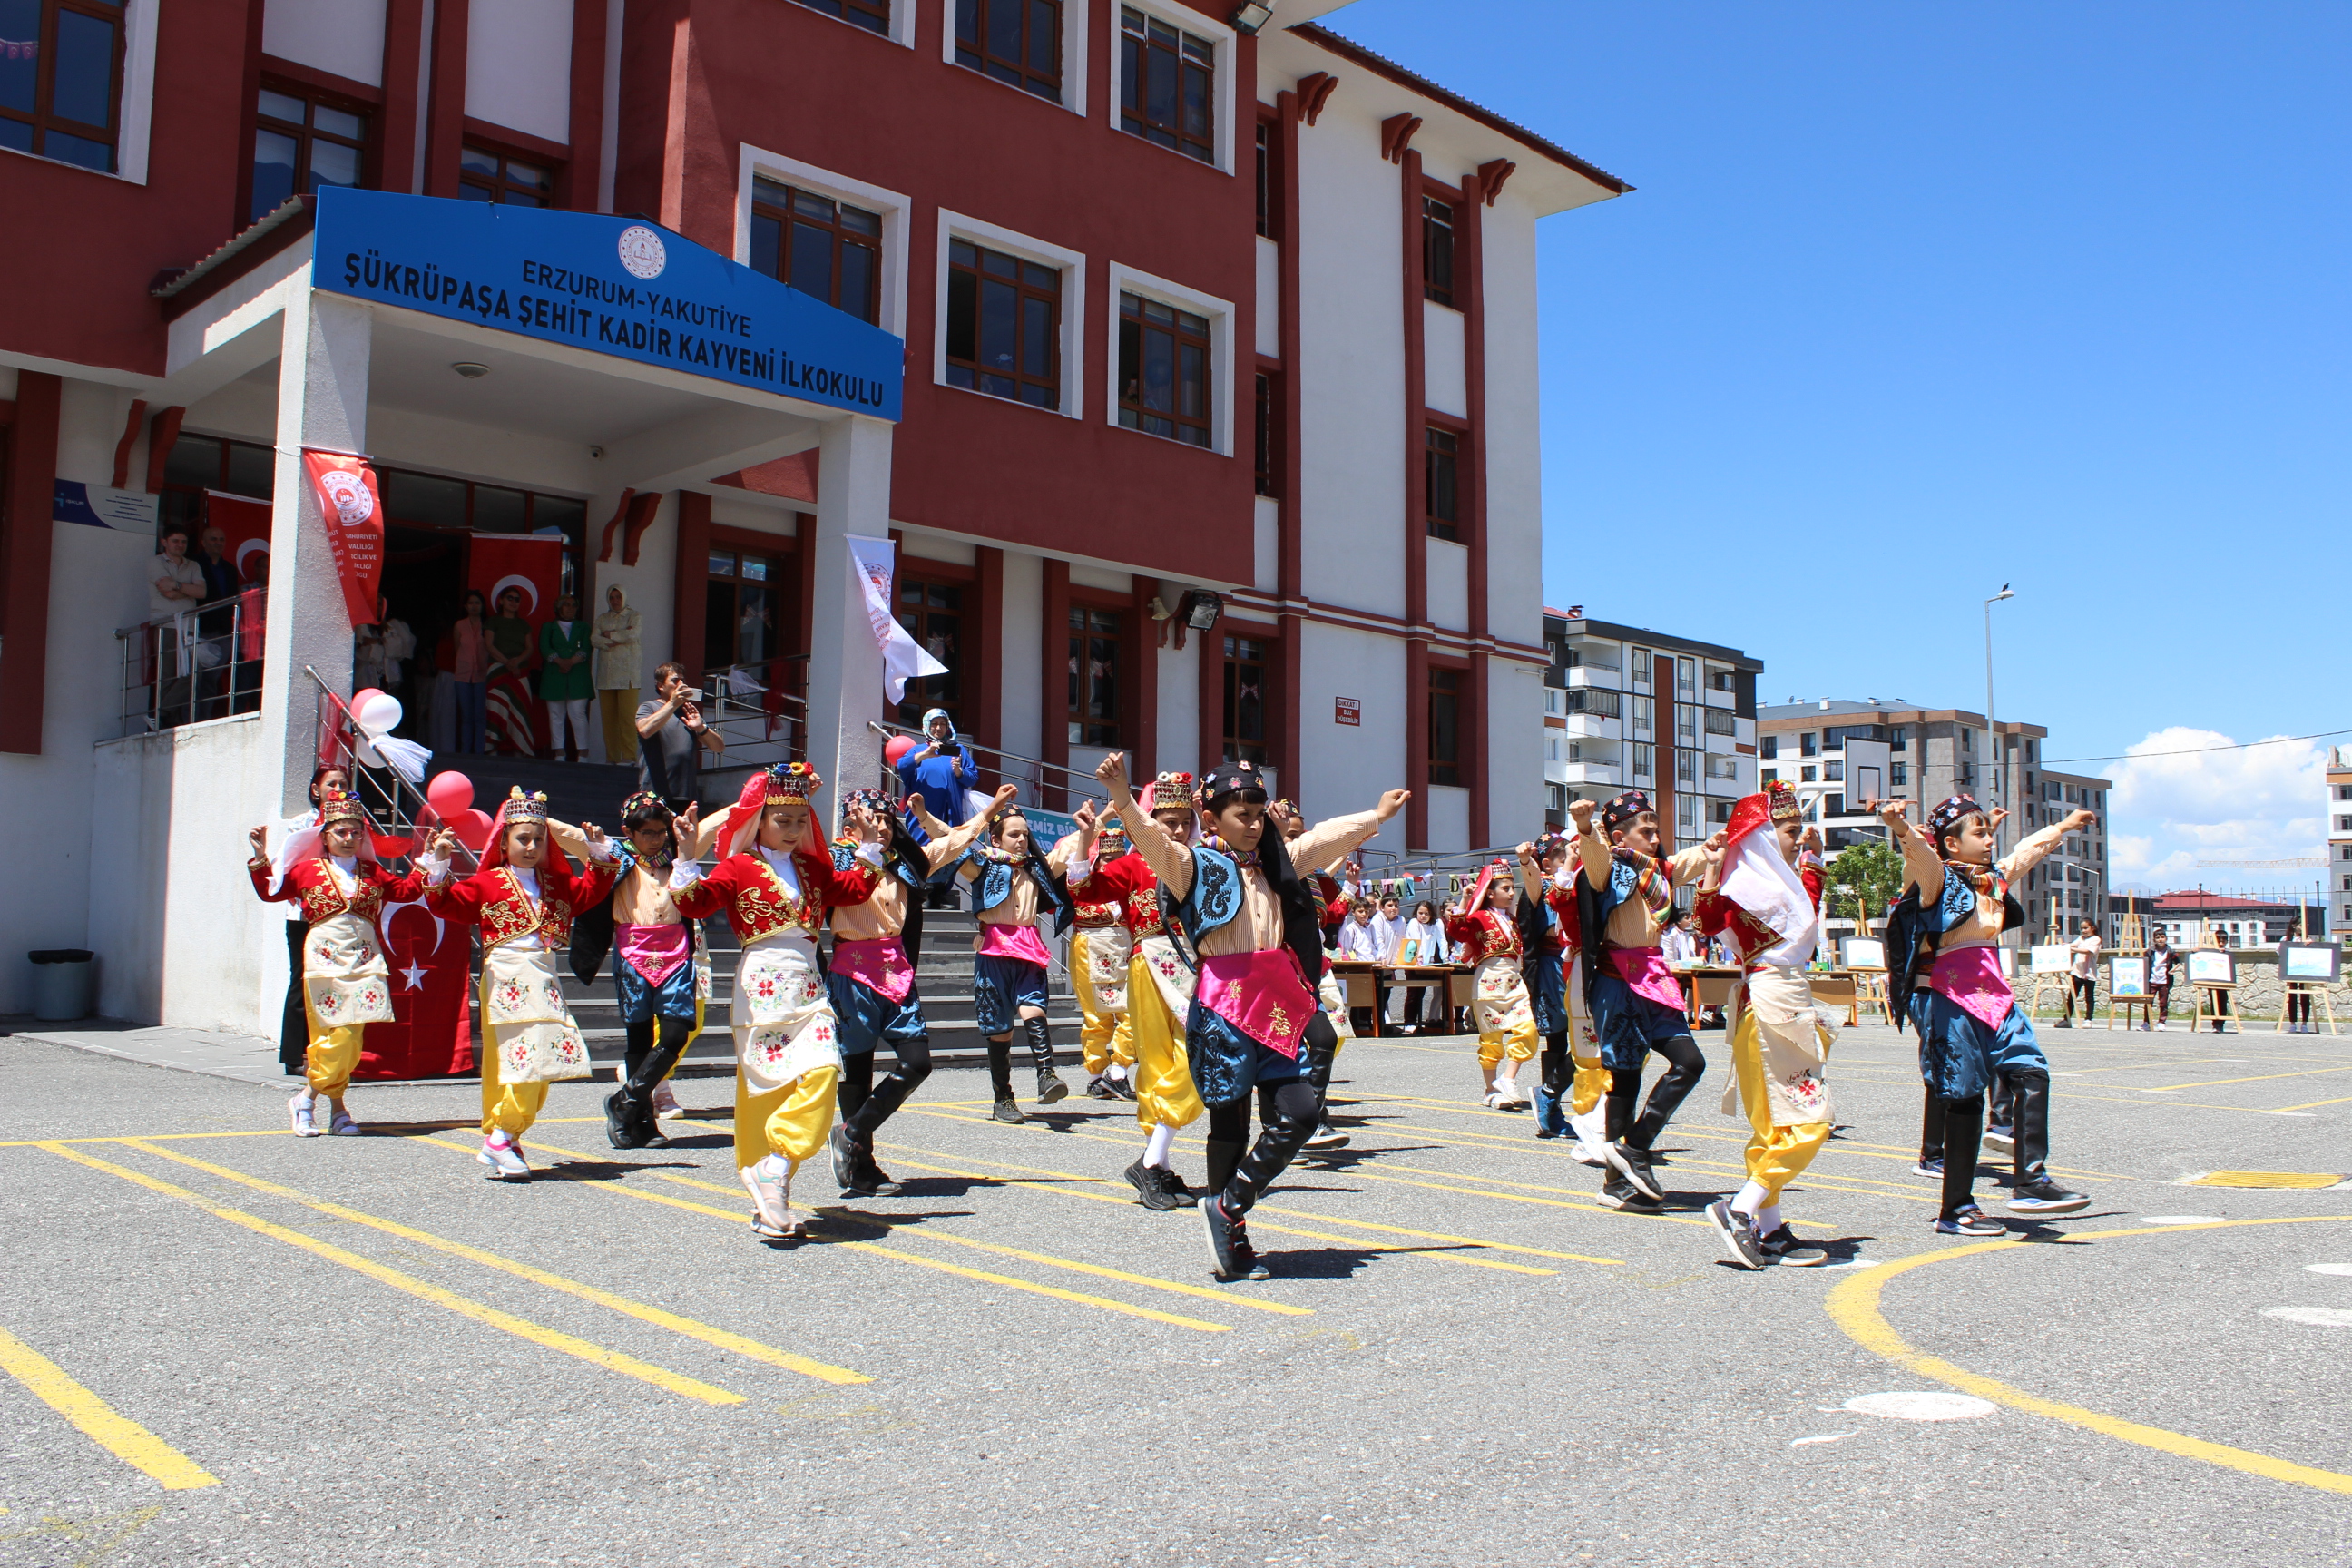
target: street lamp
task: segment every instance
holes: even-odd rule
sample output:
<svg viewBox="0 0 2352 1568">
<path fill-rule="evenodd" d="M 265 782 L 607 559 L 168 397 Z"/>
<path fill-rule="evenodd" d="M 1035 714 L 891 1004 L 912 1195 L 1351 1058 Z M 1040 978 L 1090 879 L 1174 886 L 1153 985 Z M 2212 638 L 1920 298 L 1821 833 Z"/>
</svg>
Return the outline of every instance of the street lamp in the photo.
<svg viewBox="0 0 2352 1568">
<path fill-rule="evenodd" d="M 1993 765 L 1996 786 L 2006 797 L 2005 756 L 1995 725 L 1991 625 L 1990 612 L 1993 604 L 2014 597 L 2011 585 L 2005 582 L 1999 593 L 1984 601 L 1987 693 L 1986 715 L 1989 742 L 1993 749 Z M 1995 855 L 1999 855 L 1999 834 L 1995 832 Z"/>
</svg>

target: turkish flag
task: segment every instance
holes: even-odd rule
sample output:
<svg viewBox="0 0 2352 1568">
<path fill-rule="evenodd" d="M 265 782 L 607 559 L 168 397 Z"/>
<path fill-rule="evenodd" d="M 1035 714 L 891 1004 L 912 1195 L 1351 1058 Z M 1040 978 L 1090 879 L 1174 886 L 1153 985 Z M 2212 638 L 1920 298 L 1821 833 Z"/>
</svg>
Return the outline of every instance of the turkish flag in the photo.
<svg viewBox="0 0 2352 1568">
<path fill-rule="evenodd" d="M 385 906 L 381 923 L 391 983 L 394 1022 L 366 1024 L 355 1079 L 375 1080 L 430 1078 L 471 1072 L 476 1065 L 468 997 L 472 943 L 470 927 L 437 917 L 421 901 Z"/>
<path fill-rule="evenodd" d="M 467 588 L 482 592 L 488 614 L 497 615 L 499 595 L 509 587 L 521 587 L 525 601 L 521 616 L 536 627 L 552 618 L 562 589 L 565 537 L 559 535 L 495 534 L 477 532 L 469 536 Z"/>
<path fill-rule="evenodd" d="M 337 566 L 349 619 L 353 626 L 377 623 L 380 610 L 379 592 L 383 552 L 383 516 L 375 476 L 365 458 L 304 448 L 301 458 L 321 510 L 332 557 Z"/>
<path fill-rule="evenodd" d="M 269 502 L 209 490 L 205 494 L 205 513 L 207 525 L 221 529 L 226 536 L 226 549 L 242 584 L 256 582 L 259 568 L 267 565 L 271 549 L 272 506 Z"/>
</svg>

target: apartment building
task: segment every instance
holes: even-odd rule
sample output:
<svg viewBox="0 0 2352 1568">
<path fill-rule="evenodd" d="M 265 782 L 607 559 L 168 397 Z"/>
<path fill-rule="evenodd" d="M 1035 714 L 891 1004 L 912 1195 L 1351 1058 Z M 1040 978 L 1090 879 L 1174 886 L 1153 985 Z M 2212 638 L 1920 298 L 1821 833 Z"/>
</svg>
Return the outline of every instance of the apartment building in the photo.
<svg viewBox="0 0 2352 1568">
<path fill-rule="evenodd" d="M 2329 749 L 2326 785 L 2327 836 L 2326 875 L 2330 904 L 2336 911 L 2336 929 L 2352 933 L 2352 747 L 2339 746 Z"/>
<path fill-rule="evenodd" d="M 1670 843 L 1690 843 L 1728 821 L 1733 803 L 1758 787 L 1755 686 L 1763 662 L 1737 649 L 1588 617 L 1576 606 L 1544 610 L 1547 666 L 1543 724 L 1547 821 L 1559 826 L 1572 799 L 1604 800 L 1627 787 L 1638 787 L 1653 795 Z"/>
</svg>

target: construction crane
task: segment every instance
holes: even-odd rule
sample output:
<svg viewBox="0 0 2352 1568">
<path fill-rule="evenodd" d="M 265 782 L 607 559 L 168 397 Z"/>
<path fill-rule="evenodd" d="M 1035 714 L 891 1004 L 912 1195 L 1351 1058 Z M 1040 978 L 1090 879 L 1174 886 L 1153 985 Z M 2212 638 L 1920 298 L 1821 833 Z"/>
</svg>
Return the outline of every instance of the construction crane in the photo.
<svg viewBox="0 0 2352 1568">
<path fill-rule="evenodd" d="M 2271 859 L 2200 858 L 2195 863 L 2199 868 L 2314 868 L 2326 867 L 2328 863 L 2324 855 Z"/>
</svg>

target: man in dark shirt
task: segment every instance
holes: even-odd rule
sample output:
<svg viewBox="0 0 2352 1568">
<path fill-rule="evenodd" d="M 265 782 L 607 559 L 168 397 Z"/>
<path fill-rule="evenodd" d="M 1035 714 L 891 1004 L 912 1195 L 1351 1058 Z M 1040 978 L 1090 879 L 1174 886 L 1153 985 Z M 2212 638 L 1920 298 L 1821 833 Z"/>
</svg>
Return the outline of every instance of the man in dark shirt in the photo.
<svg viewBox="0 0 2352 1568">
<path fill-rule="evenodd" d="M 715 755 L 724 752 L 724 739 L 707 726 L 676 661 L 656 666 L 656 700 L 643 703 L 636 711 L 635 728 L 641 742 L 638 761 L 641 790 L 660 796 L 673 813 L 681 813 L 690 805 L 698 804 L 699 753 L 706 749 Z"/>
</svg>

